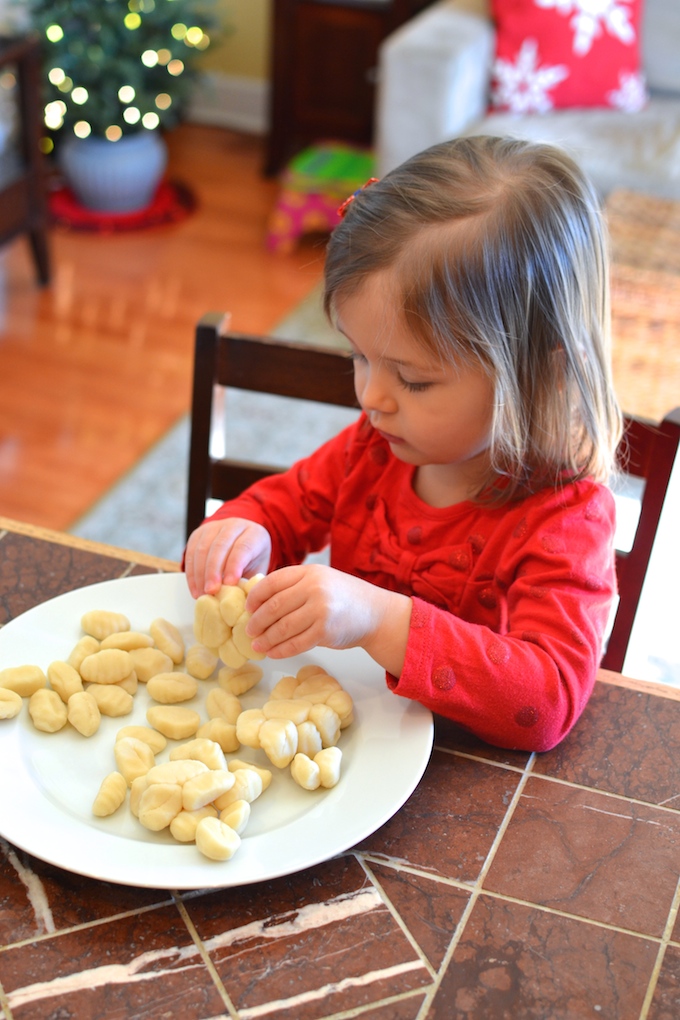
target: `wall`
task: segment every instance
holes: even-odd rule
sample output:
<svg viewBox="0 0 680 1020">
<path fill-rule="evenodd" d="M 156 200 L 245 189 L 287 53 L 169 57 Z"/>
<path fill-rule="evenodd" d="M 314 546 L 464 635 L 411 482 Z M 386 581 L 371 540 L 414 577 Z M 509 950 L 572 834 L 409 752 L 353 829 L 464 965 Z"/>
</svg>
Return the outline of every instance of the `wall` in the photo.
<svg viewBox="0 0 680 1020">
<path fill-rule="evenodd" d="M 220 17 L 231 29 L 205 53 L 203 60 L 204 72 L 202 82 L 189 109 L 189 116 L 193 121 L 227 127 L 261 135 L 267 131 L 269 86 L 269 55 L 273 0 L 217 0 L 217 8 Z"/>
</svg>

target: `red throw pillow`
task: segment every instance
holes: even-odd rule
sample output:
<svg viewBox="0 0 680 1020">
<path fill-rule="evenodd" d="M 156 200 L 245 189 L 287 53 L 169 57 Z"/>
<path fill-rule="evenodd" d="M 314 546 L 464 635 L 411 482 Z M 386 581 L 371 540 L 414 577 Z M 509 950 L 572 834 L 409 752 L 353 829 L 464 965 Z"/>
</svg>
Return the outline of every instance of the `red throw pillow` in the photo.
<svg viewBox="0 0 680 1020">
<path fill-rule="evenodd" d="M 543 113 L 555 108 L 592 107 L 610 107 L 631 112 L 641 109 L 648 100 L 640 60 L 640 28 L 643 0 L 492 0 L 492 11 L 497 33 L 495 59 L 492 78 L 491 107 L 495 110 L 508 110 L 519 113 Z"/>
</svg>

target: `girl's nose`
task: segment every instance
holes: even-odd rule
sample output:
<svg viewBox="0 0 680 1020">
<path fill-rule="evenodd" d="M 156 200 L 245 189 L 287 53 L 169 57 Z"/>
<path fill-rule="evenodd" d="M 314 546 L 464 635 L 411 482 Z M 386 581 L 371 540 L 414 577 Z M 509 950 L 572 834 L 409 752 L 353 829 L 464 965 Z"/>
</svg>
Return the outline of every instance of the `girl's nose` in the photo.
<svg viewBox="0 0 680 1020">
<path fill-rule="evenodd" d="M 397 408 L 397 403 L 387 371 L 383 366 L 369 367 L 363 365 L 356 378 L 356 388 L 359 401 L 364 411 L 368 412 L 393 413 Z"/>
</svg>

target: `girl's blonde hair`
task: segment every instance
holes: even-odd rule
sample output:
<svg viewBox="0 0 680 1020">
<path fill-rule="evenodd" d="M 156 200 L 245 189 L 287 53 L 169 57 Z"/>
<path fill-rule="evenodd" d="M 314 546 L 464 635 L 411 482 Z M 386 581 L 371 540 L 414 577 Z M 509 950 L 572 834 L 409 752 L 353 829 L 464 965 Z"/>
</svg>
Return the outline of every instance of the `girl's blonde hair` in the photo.
<svg viewBox="0 0 680 1020">
<path fill-rule="evenodd" d="M 495 383 L 495 408 L 492 432 L 490 485 L 498 502 L 568 479 L 591 476 L 604 482 L 612 474 L 622 419 L 611 383 L 608 266 L 605 230 L 594 190 L 576 163 L 557 147 L 512 139 L 480 136 L 454 139 L 420 153 L 357 194 L 330 238 L 325 267 L 325 310 L 331 318 L 342 299 L 357 291 L 370 275 L 390 269 L 409 329 L 416 341 L 446 361 L 481 362 Z"/>
</svg>

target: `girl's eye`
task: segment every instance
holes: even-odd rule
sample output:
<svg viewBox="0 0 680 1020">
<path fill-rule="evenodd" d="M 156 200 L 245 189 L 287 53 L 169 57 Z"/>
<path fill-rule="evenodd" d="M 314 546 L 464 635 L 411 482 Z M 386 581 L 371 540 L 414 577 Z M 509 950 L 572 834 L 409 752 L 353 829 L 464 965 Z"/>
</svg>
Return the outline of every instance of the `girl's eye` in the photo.
<svg viewBox="0 0 680 1020">
<path fill-rule="evenodd" d="M 416 393 L 426 391 L 432 384 L 429 382 L 411 382 L 399 377 L 399 382 L 401 386 L 410 392 Z"/>
</svg>

